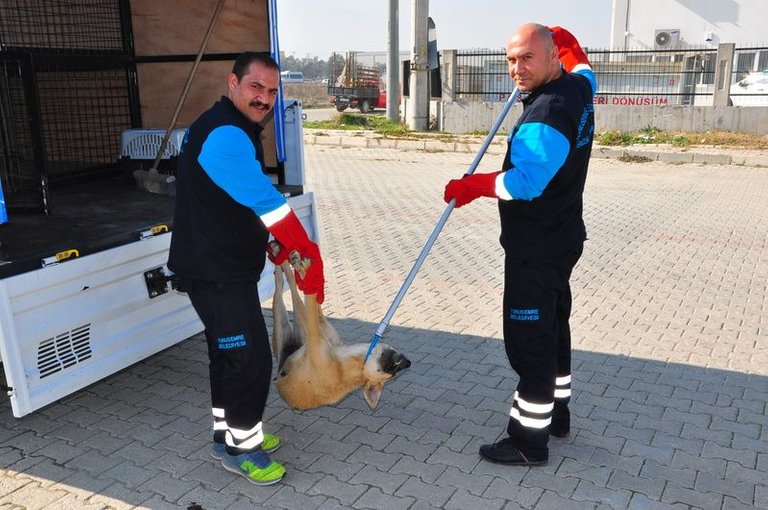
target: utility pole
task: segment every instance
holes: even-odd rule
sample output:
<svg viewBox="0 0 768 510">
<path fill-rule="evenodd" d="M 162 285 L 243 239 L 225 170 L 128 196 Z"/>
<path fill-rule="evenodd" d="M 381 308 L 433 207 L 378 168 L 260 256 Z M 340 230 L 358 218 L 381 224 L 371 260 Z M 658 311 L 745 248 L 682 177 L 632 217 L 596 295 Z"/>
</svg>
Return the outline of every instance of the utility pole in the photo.
<svg viewBox="0 0 768 510">
<path fill-rule="evenodd" d="M 408 126 L 414 131 L 427 131 L 429 124 L 428 112 L 429 102 L 429 72 L 428 49 L 428 0 L 411 0 L 412 28 L 411 71 L 409 89 L 410 99 L 406 117 Z"/>
<path fill-rule="evenodd" d="M 388 27 L 387 81 L 386 85 L 387 91 L 386 112 L 388 120 L 395 123 L 400 123 L 399 112 L 400 86 L 399 76 L 400 72 L 399 49 L 399 0 L 388 0 L 389 4 Z"/>
</svg>

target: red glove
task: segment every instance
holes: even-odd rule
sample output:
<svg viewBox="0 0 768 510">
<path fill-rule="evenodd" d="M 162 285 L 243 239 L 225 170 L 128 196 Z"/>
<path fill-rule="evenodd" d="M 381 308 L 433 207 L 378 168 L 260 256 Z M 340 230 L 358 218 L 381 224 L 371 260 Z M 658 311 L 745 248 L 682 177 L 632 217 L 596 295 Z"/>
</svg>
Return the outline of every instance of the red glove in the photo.
<svg viewBox="0 0 768 510">
<path fill-rule="evenodd" d="M 303 277 L 296 272 L 297 286 L 306 294 L 317 294 L 317 302 L 321 304 L 324 300 L 324 278 L 323 263 L 318 246 L 308 236 L 303 226 L 293 210 L 289 214 L 277 222 L 267 228 L 277 241 L 284 247 L 275 257 L 268 248 L 268 255 L 273 263 L 280 263 L 287 259 L 288 255 L 294 250 L 298 252 L 302 259 L 309 259 L 310 265 Z"/>
<path fill-rule="evenodd" d="M 269 260 L 276 266 L 278 266 L 289 259 L 289 250 L 286 250 L 281 244 L 276 241 L 269 241 L 267 248 L 267 255 Z"/>
<path fill-rule="evenodd" d="M 498 196 L 495 190 L 496 186 L 496 177 L 502 172 L 494 172 L 496 173 L 466 175 L 462 178 L 449 181 L 445 188 L 444 195 L 444 201 L 448 203 L 455 198 L 455 207 L 458 208 L 469 203 L 475 199 L 482 196 L 486 197 L 497 198 Z"/>
<path fill-rule="evenodd" d="M 586 55 L 576 39 L 568 30 L 558 26 L 554 27 L 548 27 L 552 35 L 553 41 L 559 51 L 558 55 L 563 67 L 567 72 L 571 72 L 578 64 L 584 64 L 592 67 Z"/>
</svg>

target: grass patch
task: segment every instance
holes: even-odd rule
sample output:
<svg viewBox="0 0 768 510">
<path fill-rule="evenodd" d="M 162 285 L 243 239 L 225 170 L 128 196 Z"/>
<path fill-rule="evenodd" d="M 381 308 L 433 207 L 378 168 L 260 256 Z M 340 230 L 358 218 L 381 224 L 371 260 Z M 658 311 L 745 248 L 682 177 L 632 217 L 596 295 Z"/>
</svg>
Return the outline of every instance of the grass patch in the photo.
<svg viewBox="0 0 768 510">
<path fill-rule="evenodd" d="M 631 163 L 643 163 L 652 162 L 652 159 L 645 156 L 633 155 L 624 154 L 617 159 L 622 162 Z"/>
<path fill-rule="evenodd" d="M 641 144 L 666 144 L 681 148 L 700 145 L 734 148 L 755 149 L 768 149 L 768 135 L 719 131 L 709 131 L 701 133 L 691 132 L 665 132 L 650 126 L 638 131 L 632 132 L 616 130 L 597 132 L 595 136 L 595 144 L 607 146 L 627 146 Z M 399 138 L 426 138 L 446 141 L 459 140 L 467 136 L 487 136 L 487 131 L 478 131 L 461 135 L 438 132 L 423 132 L 411 131 L 406 124 L 390 122 L 385 116 L 365 114 L 342 113 L 330 120 L 318 121 L 306 121 L 304 127 L 315 129 L 344 130 L 368 130 L 388 137 Z"/>
<path fill-rule="evenodd" d="M 405 124 L 396 123 L 392 122 L 385 117 L 377 115 L 370 115 L 346 113 L 342 113 L 333 119 L 320 121 L 306 121 L 304 125 L 306 128 L 319 129 L 350 130 L 369 130 L 387 136 L 393 136 L 400 137 L 415 135 Z"/>
<path fill-rule="evenodd" d="M 677 147 L 683 147 L 703 145 L 755 149 L 768 149 L 768 136 L 756 134 L 719 131 L 710 131 L 701 133 L 687 132 L 665 132 L 652 127 L 647 127 L 637 132 L 611 131 L 598 132 L 595 137 L 595 142 L 602 145 L 613 146 L 625 146 L 639 144 L 667 144 Z"/>
<path fill-rule="evenodd" d="M 620 131 L 605 131 L 607 132 L 598 133 L 595 138 L 595 142 L 596 142 L 602 145 L 615 146 L 625 146 L 633 144 L 635 138 L 632 134 Z"/>
</svg>

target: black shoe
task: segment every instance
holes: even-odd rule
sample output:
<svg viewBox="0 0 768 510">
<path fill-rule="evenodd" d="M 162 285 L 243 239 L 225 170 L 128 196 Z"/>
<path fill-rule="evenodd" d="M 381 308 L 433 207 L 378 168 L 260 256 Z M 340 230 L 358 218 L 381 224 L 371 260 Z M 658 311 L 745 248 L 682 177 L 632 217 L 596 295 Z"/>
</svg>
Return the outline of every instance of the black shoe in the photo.
<svg viewBox="0 0 768 510">
<path fill-rule="evenodd" d="M 524 454 L 515 444 L 512 438 L 508 437 L 493 444 L 486 445 L 482 445 L 479 450 L 480 455 L 486 459 L 492 462 L 508 465 L 523 466 L 536 466 L 546 464 L 548 461 L 547 454 L 542 457 L 529 455 Z"/>
</svg>

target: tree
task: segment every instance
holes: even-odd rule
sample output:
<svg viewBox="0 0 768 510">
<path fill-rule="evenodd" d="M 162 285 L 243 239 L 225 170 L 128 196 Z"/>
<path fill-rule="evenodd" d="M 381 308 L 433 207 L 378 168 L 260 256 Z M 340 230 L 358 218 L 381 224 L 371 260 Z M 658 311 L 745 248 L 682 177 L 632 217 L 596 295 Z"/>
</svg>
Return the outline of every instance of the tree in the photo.
<svg viewBox="0 0 768 510">
<path fill-rule="evenodd" d="M 310 80 L 319 80 L 327 77 L 327 62 L 316 57 L 297 58 L 292 55 L 287 55 L 281 51 L 281 70 L 299 71 L 303 73 L 305 79 Z"/>
</svg>

